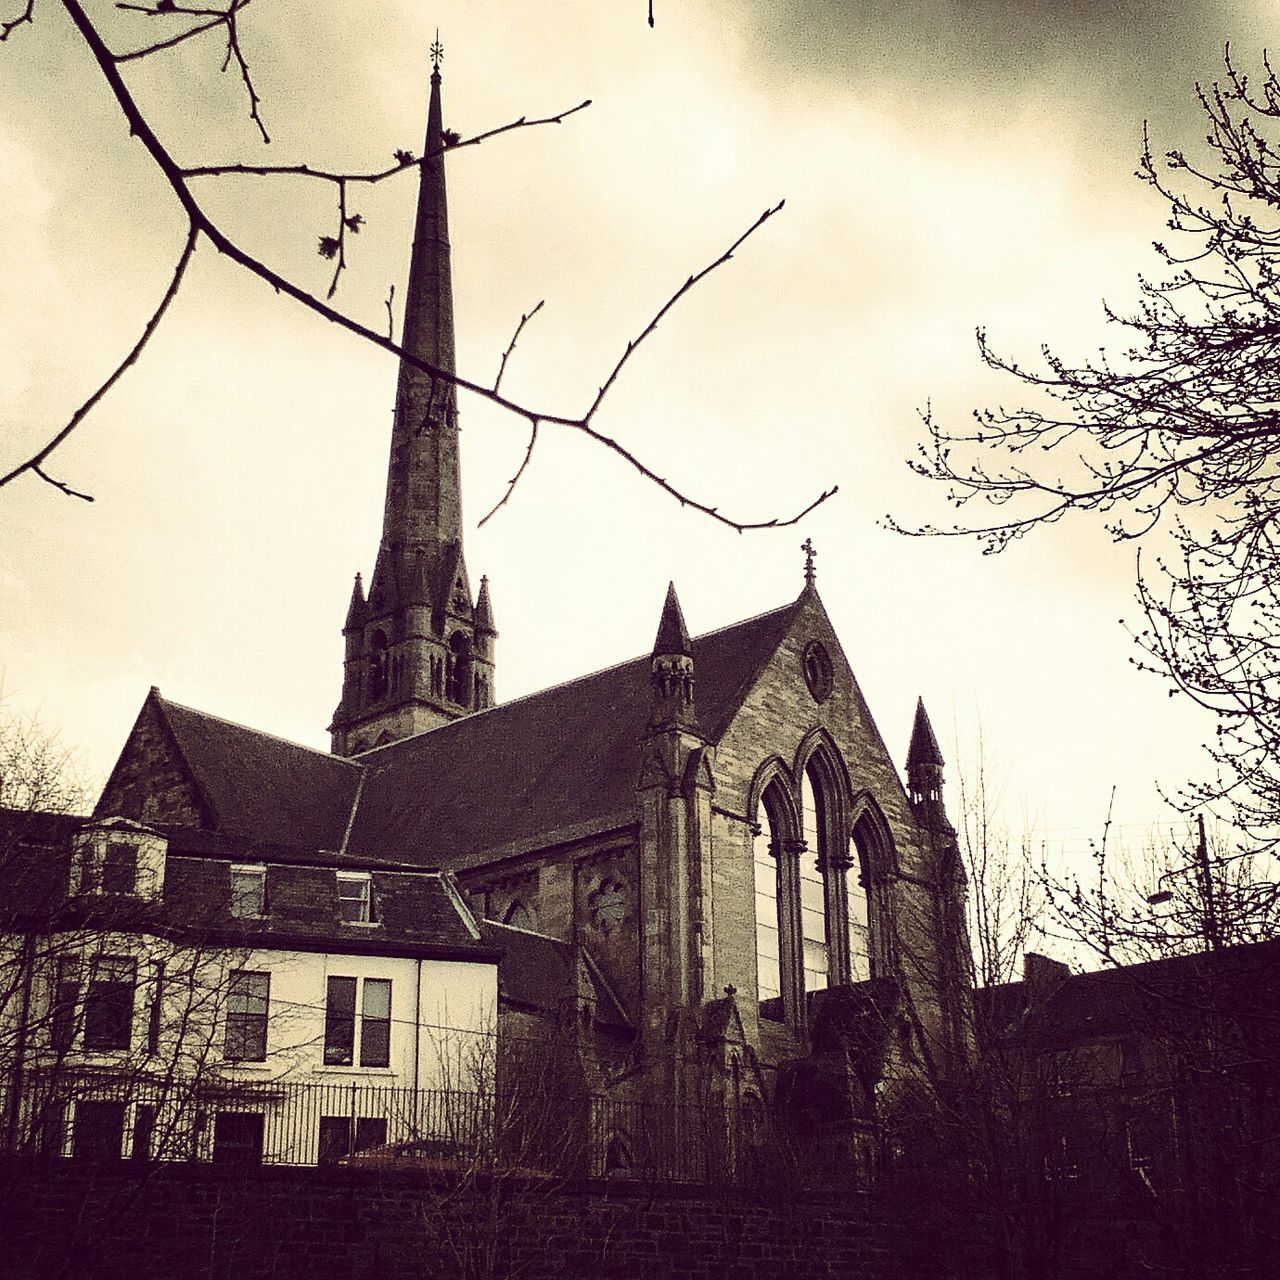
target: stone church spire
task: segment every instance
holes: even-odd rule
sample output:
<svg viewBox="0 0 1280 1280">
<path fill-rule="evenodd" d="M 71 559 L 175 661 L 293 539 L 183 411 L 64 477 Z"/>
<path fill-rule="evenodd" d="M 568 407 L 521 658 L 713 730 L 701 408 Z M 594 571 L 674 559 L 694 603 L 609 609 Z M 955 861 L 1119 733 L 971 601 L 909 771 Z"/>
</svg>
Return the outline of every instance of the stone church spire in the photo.
<svg viewBox="0 0 1280 1280">
<path fill-rule="evenodd" d="M 348 755 L 428 729 L 492 704 L 494 679 L 492 607 L 486 582 L 473 602 L 463 555 L 457 400 L 455 386 L 403 358 L 399 370 L 386 489 L 383 530 L 367 599 L 353 600 L 344 629 L 346 652 L 343 691 L 330 728 L 333 752 Z M 403 320 L 402 345 L 407 353 L 447 374 L 455 372 L 455 340 L 445 172 L 447 137 L 443 125 L 440 65 L 442 53 L 438 40 L 433 46 L 429 106 Z"/>
</svg>

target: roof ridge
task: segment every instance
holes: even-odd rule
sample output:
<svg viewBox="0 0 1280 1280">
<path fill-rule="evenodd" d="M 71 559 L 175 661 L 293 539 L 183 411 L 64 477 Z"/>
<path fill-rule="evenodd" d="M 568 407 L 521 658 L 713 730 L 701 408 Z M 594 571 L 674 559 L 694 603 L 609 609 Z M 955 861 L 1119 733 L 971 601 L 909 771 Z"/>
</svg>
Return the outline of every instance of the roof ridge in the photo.
<svg viewBox="0 0 1280 1280">
<path fill-rule="evenodd" d="M 651 659 L 651 652 L 646 652 L 577 677 L 571 678 L 467 714 L 446 723 L 425 729 L 415 734 L 373 747 L 359 754 L 358 760 L 362 762 L 378 752 L 398 747 L 433 734 L 441 733 L 456 725 L 473 722 L 482 717 L 518 706 L 532 699 L 541 697 Z M 738 628 L 745 627 L 776 615 L 780 615 L 797 607 L 800 602 L 799 599 L 698 635 L 692 638 L 693 646 Z"/>
<path fill-rule="evenodd" d="M 167 707 L 172 707 L 252 734 L 256 736 L 291 746 L 327 760 L 333 760 L 363 770 L 364 766 L 351 759 L 263 730 L 173 700 L 157 691 L 157 699 Z"/>
<path fill-rule="evenodd" d="M 549 934 L 506 922 L 497 921 L 484 917 L 481 921 L 484 925 L 495 928 L 510 930 L 572 948 L 573 944 Z"/>
</svg>

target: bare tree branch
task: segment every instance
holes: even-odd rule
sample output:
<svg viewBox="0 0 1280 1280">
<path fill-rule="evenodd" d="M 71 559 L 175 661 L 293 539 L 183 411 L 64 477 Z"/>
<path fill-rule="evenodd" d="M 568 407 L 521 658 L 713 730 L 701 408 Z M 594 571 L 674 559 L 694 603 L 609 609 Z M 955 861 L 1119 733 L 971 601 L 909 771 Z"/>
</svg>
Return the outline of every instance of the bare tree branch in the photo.
<svg viewBox="0 0 1280 1280">
<path fill-rule="evenodd" d="M 681 503 L 737 531 L 791 526 L 835 493 L 835 486 L 823 492 L 795 516 L 757 521 L 734 520 L 710 505 L 693 499 L 645 464 L 617 440 L 598 431 L 591 422 L 637 345 L 652 333 L 666 313 L 704 276 L 730 259 L 742 243 L 782 207 L 781 203 L 765 211 L 718 259 L 689 278 L 659 310 L 639 336 L 630 343 L 581 418 L 544 412 L 509 399 L 498 391 L 438 367 L 328 305 L 266 266 L 230 239 L 207 214 L 188 184 L 190 176 L 211 174 L 210 170 L 188 171 L 179 166 L 157 136 L 124 83 L 115 58 L 78 0 L 61 1 L 98 65 L 126 119 L 132 135 L 139 139 L 164 177 L 188 218 L 192 240 L 203 234 L 219 252 L 272 287 L 327 320 L 380 347 L 425 373 L 480 397 L 534 425 L 553 425 L 580 432 L 621 457 L 629 466 Z M 82 417 L 80 413 L 42 453 L 0 479 L 0 485 L 39 462 L 69 435 Z M 473 142 L 532 123 L 521 120 L 477 136 Z M 327 175 L 328 180 L 344 183 L 343 175 Z M 564 119 L 570 111 L 547 120 Z M 398 163 L 393 173 L 407 166 Z M 299 166 L 296 173 L 311 173 Z"/>
<path fill-rule="evenodd" d="M 195 249 L 199 234 L 197 228 L 192 225 L 165 292 L 138 340 L 109 376 L 75 412 L 65 425 L 37 452 L 17 467 L 0 477 L 0 486 L 7 484 L 26 471 L 31 471 L 55 487 L 70 495 L 92 500 L 89 495 L 75 491 L 48 476 L 42 469 L 42 464 L 76 429 L 88 414 L 115 384 L 127 369 L 134 364 L 152 336 L 177 292 Z"/>
</svg>

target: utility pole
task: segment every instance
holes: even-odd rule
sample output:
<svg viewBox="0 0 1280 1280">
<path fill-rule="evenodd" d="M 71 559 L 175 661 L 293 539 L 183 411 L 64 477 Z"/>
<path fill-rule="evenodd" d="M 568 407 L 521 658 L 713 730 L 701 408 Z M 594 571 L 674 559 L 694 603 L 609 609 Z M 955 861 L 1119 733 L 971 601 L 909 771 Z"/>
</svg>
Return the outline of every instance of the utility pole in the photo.
<svg viewBox="0 0 1280 1280">
<path fill-rule="evenodd" d="M 1196 867 L 1202 901 L 1204 934 L 1209 950 L 1218 950 L 1221 946 L 1221 940 L 1212 875 L 1208 852 L 1203 812 L 1197 814 L 1198 826 L 1198 838 L 1196 854 Z"/>
</svg>

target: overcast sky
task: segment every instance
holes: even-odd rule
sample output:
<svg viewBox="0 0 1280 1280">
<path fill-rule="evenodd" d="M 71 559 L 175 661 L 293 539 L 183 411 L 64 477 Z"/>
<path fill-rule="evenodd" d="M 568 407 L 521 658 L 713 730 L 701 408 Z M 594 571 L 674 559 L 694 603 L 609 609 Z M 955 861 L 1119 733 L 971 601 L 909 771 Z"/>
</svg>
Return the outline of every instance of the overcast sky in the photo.
<svg viewBox="0 0 1280 1280">
<path fill-rule="evenodd" d="M 946 744 L 982 721 L 1016 821 L 1028 812 L 1053 846 L 1077 849 L 1100 828 L 1114 784 L 1118 818 L 1132 834 L 1163 817 L 1155 780 L 1172 785 L 1200 768 L 1205 723 L 1131 666 L 1132 556 L 1085 523 L 1056 527 L 992 559 L 970 542 L 904 539 L 878 525 L 883 515 L 947 522 L 943 494 L 907 472 L 924 403 L 958 424 L 973 407 L 1017 394 L 979 366 L 972 333 L 982 323 L 1008 352 L 1032 356 L 1042 341 L 1082 356 L 1107 339 L 1099 302 L 1127 303 L 1164 222 L 1160 202 L 1131 176 L 1147 116 L 1159 147 L 1198 138 L 1192 85 L 1217 73 L 1225 40 L 1247 61 L 1263 44 L 1262 1 L 937 0 L 657 3 L 653 31 L 638 0 L 255 2 L 240 22 L 273 143 L 261 146 L 213 35 L 127 71 L 156 126 L 184 163 L 242 159 L 372 169 L 422 142 L 433 30 L 445 41 L 445 124 L 464 133 L 594 100 L 563 127 L 520 132 L 452 157 L 448 176 L 461 370 L 490 378 L 520 313 L 546 299 L 507 373 L 507 390 L 547 410 L 580 413 L 617 354 L 672 290 L 783 196 L 787 208 L 672 314 L 629 366 L 598 423 L 691 493 L 747 520 L 790 514 L 834 482 L 841 493 L 796 530 L 738 536 L 678 507 L 589 443 L 548 432 L 514 501 L 465 543 L 473 582 L 488 573 L 499 627 L 498 697 L 514 697 L 648 650 L 668 578 L 675 578 L 691 629 L 705 631 L 780 605 L 801 590 L 804 536 L 818 545 L 818 586 L 898 765 L 921 693 Z M 0 662 L 7 705 L 40 714 L 104 776 L 151 683 L 176 700 L 322 748 L 341 682 L 341 624 L 354 571 L 371 571 L 379 530 L 395 371 L 393 360 L 326 326 L 202 248 L 152 347 L 49 468 L 97 502 L 71 501 L 30 477 L 0 493 Z M 0 469 L 56 428 L 136 338 L 182 245 L 182 220 L 58 6 L 37 0 L 36 20 L 0 48 Z M 224 180 L 201 187 L 227 229 L 302 285 L 322 291 L 329 271 L 314 246 L 332 228 L 332 193 L 296 181 Z M 408 269 L 412 176 L 355 198 L 366 221 L 337 301 L 353 315 L 382 328 L 387 291 Z M 463 470 L 469 524 L 495 501 L 525 450 L 521 424 L 463 398 Z M 121 50 L 156 38 L 160 21 L 93 6 Z"/>
</svg>

